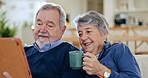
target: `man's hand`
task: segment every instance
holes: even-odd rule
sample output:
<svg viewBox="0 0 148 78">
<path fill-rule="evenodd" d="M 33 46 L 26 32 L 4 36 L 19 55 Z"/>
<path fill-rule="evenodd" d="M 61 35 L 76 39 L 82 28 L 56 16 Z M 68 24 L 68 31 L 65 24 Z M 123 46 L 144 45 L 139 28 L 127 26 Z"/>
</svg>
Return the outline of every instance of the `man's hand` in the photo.
<svg viewBox="0 0 148 78">
<path fill-rule="evenodd" d="M 7 72 L 3 72 L 3 76 L 6 78 L 14 78 Z"/>
</svg>

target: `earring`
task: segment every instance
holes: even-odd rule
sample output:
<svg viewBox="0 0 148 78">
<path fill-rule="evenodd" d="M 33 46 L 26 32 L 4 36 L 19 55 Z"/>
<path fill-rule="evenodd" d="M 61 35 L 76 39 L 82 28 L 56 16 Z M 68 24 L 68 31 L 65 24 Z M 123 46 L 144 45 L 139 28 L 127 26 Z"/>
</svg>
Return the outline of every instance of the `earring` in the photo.
<svg viewBox="0 0 148 78">
<path fill-rule="evenodd" d="M 106 44 L 108 43 L 108 39 L 107 37 L 104 41 L 105 45 Z"/>
</svg>

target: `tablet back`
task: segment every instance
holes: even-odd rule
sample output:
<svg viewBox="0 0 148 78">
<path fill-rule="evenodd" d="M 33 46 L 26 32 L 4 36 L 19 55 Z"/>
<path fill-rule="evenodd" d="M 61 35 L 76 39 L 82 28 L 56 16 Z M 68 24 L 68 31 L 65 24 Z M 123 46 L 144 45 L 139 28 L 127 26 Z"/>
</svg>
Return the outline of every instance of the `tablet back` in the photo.
<svg viewBox="0 0 148 78">
<path fill-rule="evenodd" d="M 0 78 L 4 78 L 5 77 L 1 74 L 5 71 L 6 71 L 12 76 L 14 77 L 12 78 L 32 78 L 31 74 L 27 60 L 24 50 L 23 46 L 20 39 L 18 38 L 0 38 Z"/>
</svg>

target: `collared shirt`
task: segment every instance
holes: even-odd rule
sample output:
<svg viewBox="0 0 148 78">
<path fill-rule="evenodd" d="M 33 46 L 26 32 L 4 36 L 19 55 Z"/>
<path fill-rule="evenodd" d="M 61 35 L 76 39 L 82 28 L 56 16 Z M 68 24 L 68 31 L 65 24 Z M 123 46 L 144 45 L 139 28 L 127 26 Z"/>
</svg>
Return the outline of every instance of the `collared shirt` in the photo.
<svg viewBox="0 0 148 78">
<path fill-rule="evenodd" d="M 102 47 L 102 51 L 100 53 L 98 57 L 98 61 L 105 66 L 110 69 L 111 69 L 111 72 L 112 70 L 110 77 L 108 78 L 141 78 L 141 75 L 139 67 L 137 62 L 135 58 L 132 54 L 132 53 L 128 47 L 124 44 L 122 43 L 118 43 L 112 44 L 109 42 Z M 98 78 L 98 76 L 96 75 L 86 75 L 86 78 Z"/>
<path fill-rule="evenodd" d="M 35 41 L 33 44 L 34 48 L 38 50 L 40 52 L 46 52 L 51 49 L 61 44 L 62 42 L 61 38 L 60 40 L 58 40 L 54 42 L 47 44 L 43 47 L 42 48 L 38 48 L 37 43 Z"/>
<path fill-rule="evenodd" d="M 98 53 L 99 54 L 96 54 L 97 59 L 98 58 L 100 53 Z"/>
<path fill-rule="evenodd" d="M 69 62 L 69 54 L 67 54 L 71 51 L 73 51 L 78 50 L 78 49 L 69 43 L 67 42 L 62 42 L 62 43 L 55 47 L 51 49 L 51 48 L 50 46 L 50 50 L 46 51 L 48 52 L 39 52 L 39 50 L 35 49 L 36 48 L 32 45 L 33 46 L 29 46 L 25 47 L 25 50 L 29 66 L 32 74 L 32 78 L 85 78 L 85 72 L 82 70 L 74 70 L 70 68 L 69 64 L 68 60 Z"/>
</svg>

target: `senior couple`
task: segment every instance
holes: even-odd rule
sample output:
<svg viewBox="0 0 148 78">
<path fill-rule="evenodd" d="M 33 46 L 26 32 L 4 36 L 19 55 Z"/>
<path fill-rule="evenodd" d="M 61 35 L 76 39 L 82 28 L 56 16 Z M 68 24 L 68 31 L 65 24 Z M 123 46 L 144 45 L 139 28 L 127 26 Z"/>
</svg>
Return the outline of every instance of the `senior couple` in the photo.
<svg viewBox="0 0 148 78">
<path fill-rule="evenodd" d="M 109 25 L 105 18 L 99 13 L 95 11 L 89 11 L 76 17 L 75 19 L 75 23 L 78 35 L 79 35 L 79 41 L 83 51 L 84 51 L 83 66 L 83 68 L 79 70 L 74 70 L 70 68 L 69 63 L 69 56 L 68 58 L 69 51 L 78 50 L 80 50 L 79 49 L 67 42 L 63 42 L 61 39 L 63 34 L 64 33 L 66 28 L 65 24 L 66 20 L 66 16 L 65 12 L 61 6 L 57 4 L 51 3 L 47 3 L 40 8 L 36 14 L 35 21 L 34 37 L 35 41 L 32 46 L 28 46 L 24 47 L 27 58 L 32 75 L 32 78 L 141 78 L 141 75 L 140 70 L 138 64 L 135 59 L 130 50 L 125 44 L 121 43 L 112 44 L 107 40 L 109 32 L 108 27 Z M 11 75 L 11 72 L 3 72 L 4 77 L 7 78 L 13 78 L 13 75 Z"/>
</svg>

